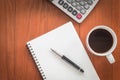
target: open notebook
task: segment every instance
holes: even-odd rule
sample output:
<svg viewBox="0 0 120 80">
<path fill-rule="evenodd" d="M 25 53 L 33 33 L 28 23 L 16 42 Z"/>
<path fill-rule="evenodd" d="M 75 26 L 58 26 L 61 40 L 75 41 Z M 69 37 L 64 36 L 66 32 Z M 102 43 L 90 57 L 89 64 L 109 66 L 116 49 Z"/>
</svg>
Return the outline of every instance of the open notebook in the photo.
<svg viewBox="0 0 120 80">
<path fill-rule="evenodd" d="M 70 22 L 67 23 L 47 33 L 32 40 L 28 42 L 27 41 L 27 45 L 30 51 L 37 66 L 44 80 L 100 80 L 90 60 L 90 59 L 87 54 L 78 35 L 77 34 L 76 30 L 74 28 L 73 24 Z M 83 73 L 82 73 L 69 64 L 67 63 L 58 56 L 55 53 L 54 55 L 50 49 L 51 48 L 52 48 L 56 50 L 65 55 L 73 61 L 78 65 L 83 68 L 85 72 Z"/>
</svg>

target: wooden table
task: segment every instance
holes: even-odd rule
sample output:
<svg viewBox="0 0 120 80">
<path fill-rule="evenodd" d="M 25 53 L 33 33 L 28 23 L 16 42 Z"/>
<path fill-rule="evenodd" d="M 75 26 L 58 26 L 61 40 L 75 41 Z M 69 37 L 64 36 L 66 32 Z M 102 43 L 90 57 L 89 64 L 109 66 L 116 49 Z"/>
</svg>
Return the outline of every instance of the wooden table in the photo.
<svg viewBox="0 0 120 80">
<path fill-rule="evenodd" d="M 120 37 L 120 0 L 101 0 L 95 8 L 85 20 L 80 24 L 76 22 L 69 17 L 57 8 L 51 4 L 48 0 L 0 0 L 0 80 L 42 80 L 42 78 L 33 60 L 26 47 L 26 42 L 49 31 L 69 21 L 72 21 L 78 34 L 82 41 L 86 50 L 87 50 L 88 54 L 93 63 L 98 74 L 101 80 L 120 80 L 120 41 L 119 43 Z M 94 27 L 98 25 L 106 25 L 112 28 L 116 33 L 118 38 L 118 42 L 117 47 L 113 53 L 114 56 L 117 62 L 113 64 L 109 64 L 105 57 L 99 57 L 92 54 L 88 51 L 85 44 L 86 34 Z"/>
</svg>

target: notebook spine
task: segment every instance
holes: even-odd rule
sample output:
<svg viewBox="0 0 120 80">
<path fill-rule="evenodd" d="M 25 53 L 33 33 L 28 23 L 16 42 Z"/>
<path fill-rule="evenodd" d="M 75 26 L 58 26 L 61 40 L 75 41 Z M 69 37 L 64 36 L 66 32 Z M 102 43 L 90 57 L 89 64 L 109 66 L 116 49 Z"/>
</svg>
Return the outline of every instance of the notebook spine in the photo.
<svg viewBox="0 0 120 80">
<path fill-rule="evenodd" d="M 43 70 L 42 67 L 41 67 L 39 62 L 33 49 L 30 43 L 27 43 L 27 46 L 35 62 L 39 71 L 41 74 L 44 80 L 47 80 Z"/>
</svg>

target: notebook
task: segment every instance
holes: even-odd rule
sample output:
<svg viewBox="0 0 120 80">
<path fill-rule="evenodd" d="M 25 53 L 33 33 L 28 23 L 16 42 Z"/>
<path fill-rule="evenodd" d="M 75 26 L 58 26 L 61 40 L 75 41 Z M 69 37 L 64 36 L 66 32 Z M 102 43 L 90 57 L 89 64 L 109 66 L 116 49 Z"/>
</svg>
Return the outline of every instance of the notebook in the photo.
<svg viewBox="0 0 120 80">
<path fill-rule="evenodd" d="M 43 35 L 36 38 L 32 40 L 27 42 L 27 46 L 30 51 L 31 54 L 44 80 L 100 80 L 98 75 L 97 74 L 93 65 L 90 60 L 89 56 L 87 55 L 86 51 L 83 46 L 81 41 L 72 23 L 73 22 L 69 22 L 51 31 L 44 34 Z M 58 56 L 57 55 L 52 53 L 51 48 L 56 50 L 65 55 L 70 59 L 76 63 L 78 65 L 84 69 L 84 73 L 82 73 L 69 64 L 63 60 Z"/>
</svg>

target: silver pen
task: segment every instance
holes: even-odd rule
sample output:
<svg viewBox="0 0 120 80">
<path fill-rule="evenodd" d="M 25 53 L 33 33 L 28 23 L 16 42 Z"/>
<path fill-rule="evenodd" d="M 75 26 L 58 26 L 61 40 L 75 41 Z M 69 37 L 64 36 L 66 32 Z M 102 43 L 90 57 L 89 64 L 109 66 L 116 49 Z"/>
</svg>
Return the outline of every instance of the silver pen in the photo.
<svg viewBox="0 0 120 80">
<path fill-rule="evenodd" d="M 58 55 L 59 56 L 64 60 L 70 64 L 78 70 L 83 73 L 84 73 L 84 70 L 75 63 L 65 56 L 59 53 L 53 49 L 51 47 L 51 51 Z"/>
</svg>

